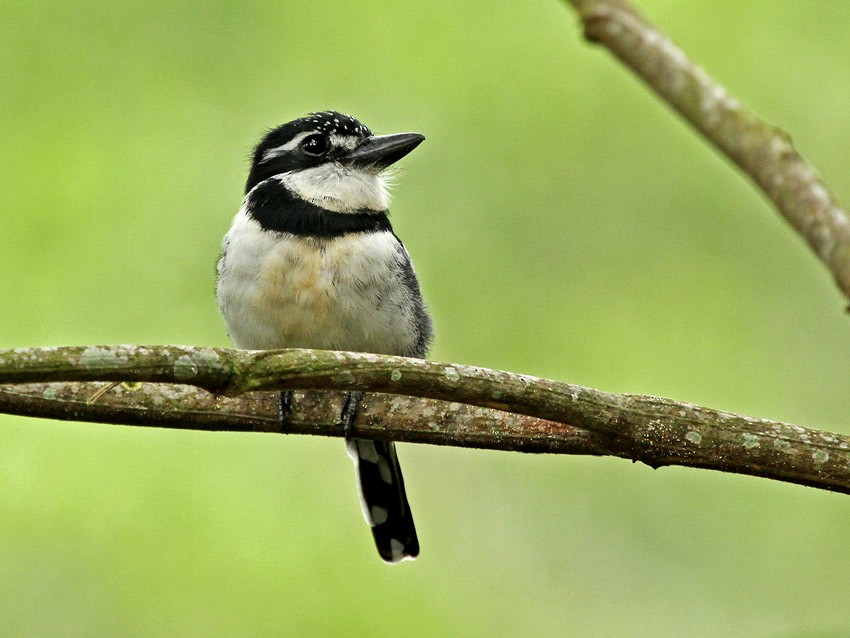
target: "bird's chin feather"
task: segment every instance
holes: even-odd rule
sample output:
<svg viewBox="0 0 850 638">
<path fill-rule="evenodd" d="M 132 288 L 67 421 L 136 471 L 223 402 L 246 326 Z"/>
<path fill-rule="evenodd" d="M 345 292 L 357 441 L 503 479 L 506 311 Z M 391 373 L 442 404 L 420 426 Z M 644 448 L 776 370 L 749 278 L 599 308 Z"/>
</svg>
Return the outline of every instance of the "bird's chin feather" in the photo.
<svg viewBox="0 0 850 638">
<path fill-rule="evenodd" d="M 315 167 L 283 174 L 277 177 L 285 186 L 302 198 L 334 212 L 351 212 L 364 209 L 379 211 L 387 210 L 389 206 L 389 195 L 385 171 L 378 172 L 348 167 L 332 161 Z"/>
</svg>

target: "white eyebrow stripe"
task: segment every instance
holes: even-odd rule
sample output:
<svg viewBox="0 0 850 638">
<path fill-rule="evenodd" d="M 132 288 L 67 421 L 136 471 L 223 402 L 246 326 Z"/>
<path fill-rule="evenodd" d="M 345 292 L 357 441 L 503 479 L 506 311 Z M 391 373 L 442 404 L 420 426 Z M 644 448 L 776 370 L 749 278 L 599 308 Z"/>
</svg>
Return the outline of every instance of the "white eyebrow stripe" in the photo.
<svg viewBox="0 0 850 638">
<path fill-rule="evenodd" d="M 269 149 L 264 152 L 261 162 L 265 162 L 273 158 L 284 154 L 295 149 L 304 138 L 317 132 L 312 130 L 300 133 L 293 138 L 287 143 L 280 146 Z"/>
<path fill-rule="evenodd" d="M 350 134 L 342 134 L 333 133 L 329 136 L 331 144 L 335 147 L 349 150 L 353 150 L 361 140 L 358 136 Z"/>
</svg>

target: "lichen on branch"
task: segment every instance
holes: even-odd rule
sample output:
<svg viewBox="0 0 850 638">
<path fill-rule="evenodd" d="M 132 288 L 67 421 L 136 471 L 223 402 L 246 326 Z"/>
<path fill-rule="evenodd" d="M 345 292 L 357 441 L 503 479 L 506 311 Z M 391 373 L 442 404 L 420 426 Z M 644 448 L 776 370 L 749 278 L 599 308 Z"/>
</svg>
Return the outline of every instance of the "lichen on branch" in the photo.
<svg viewBox="0 0 850 638">
<path fill-rule="evenodd" d="M 651 466 L 680 465 L 765 477 L 850 494 L 850 437 L 787 424 L 743 416 L 658 397 L 609 393 L 568 383 L 483 368 L 385 355 L 300 349 L 261 352 L 178 346 L 102 346 L 10 350 L 0 351 L 0 384 L 23 384 L 0 387 L 0 411 L 35 416 L 192 429 L 280 432 L 273 391 L 284 389 L 311 390 L 299 395 L 299 406 L 286 432 L 343 436 L 337 422 L 341 400 L 339 392 L 359 390 L 371 393 L 354 423 L 359 437 L 518 451 L 606 455 L 641 461 Z M 129 381 L 103 392 L 102 382 Z"/>
<path fill-rule="evenodd" d="M 705 139 L 736 164 L 772 202 L 778 211 L 805 240 L 830 271 L 845 297 L 850 298 L 850 217 L 812 167 L 795 149 L 787 132 L 764 121 L 698 66 L 664 34 L 624 0 L 568 0 L 578 13 L 587 39 L 606 47 L 649 86 L 656 94 L 702 134 Z"/>
</svg>

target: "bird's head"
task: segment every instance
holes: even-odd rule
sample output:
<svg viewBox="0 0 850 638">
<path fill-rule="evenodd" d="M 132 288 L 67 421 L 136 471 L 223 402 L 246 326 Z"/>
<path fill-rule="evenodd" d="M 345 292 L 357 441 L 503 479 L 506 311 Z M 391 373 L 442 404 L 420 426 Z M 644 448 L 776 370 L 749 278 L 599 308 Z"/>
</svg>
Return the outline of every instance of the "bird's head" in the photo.
<svg viewBox="0 0 850 638">
<path fill-rule="evenodd" d="M 307 200 L 333 200 L 347 197 L 346 191 L 350 191 L 353 198 L 367 190 L 373 181 L 377 189 L 386 193 L 381 175 L 382 171 L 409 153 L 425 139 L 420 133 L 404 133 L 374 136 L 369 128 L 351 116 L 332 111 L 314 113 L 279 126 L 269 131 L 255 148 L 250 172 L 246 185 L 246 194 L 263 181 L 274 176 L 285 176 L 290 187 Z"/>
</svg>

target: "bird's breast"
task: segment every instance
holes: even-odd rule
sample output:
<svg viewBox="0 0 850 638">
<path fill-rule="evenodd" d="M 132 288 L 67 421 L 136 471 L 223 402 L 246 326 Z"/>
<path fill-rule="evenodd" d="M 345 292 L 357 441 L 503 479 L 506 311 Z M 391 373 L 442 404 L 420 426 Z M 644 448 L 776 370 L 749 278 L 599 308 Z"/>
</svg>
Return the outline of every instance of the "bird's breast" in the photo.
<svg viewBox="0 0 850 638">
<path fill-rule="evenodd" d="M 270 349 L 293 347 L 349 350 L 395 354 L 406 354 L 413 339 L 412 313 L 401 273 L 400 259 L 407 259 L 404 249 L 391 232 L 357 233 L 326 239 L 319 239 L 268 232 L 254 227 L 255 223 L 237 220 L 225 239 L 223 255 L 219 264 L 218 300 L 232 339 L 239 348 Z"/>
</svg>

